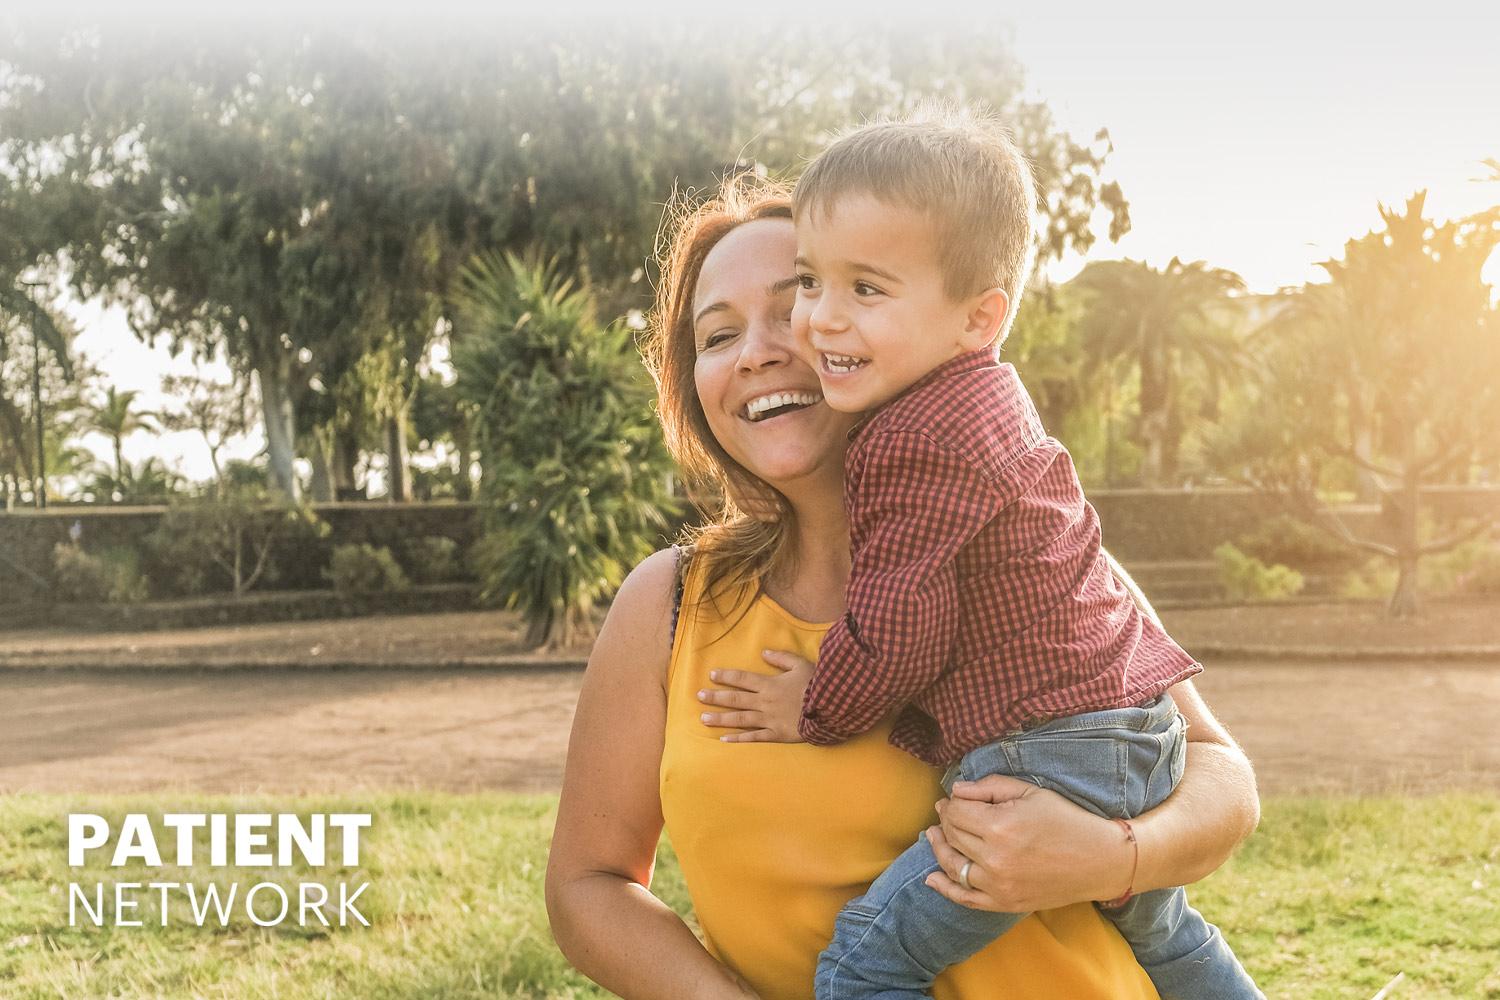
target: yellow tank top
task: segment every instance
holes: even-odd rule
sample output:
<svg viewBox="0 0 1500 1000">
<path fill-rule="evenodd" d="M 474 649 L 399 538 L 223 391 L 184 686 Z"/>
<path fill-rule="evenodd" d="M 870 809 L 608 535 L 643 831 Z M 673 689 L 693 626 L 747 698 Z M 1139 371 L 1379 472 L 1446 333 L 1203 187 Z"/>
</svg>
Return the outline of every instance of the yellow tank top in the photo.
<svg viewBox="0 0 1500 1000">
<path fill-rule="evenodd" d="M 800 620 L 764 595 L 742 594 L 733 607 L 699 606 L 702 564 L 696 559 L 689 569 L 669 667 L 667 719 L 660 774 L 660 795 L 667 834 L 677 854 L 704 939 L 711 952 L 746 978 L 765 1000 L 809 1000 L 817 956 L 828 942 L 837 912 L 936 819 L 932 806 L 941 793 L 938 772 L 886 743 L 890 723 L 839 746 L 824 749 L 803 744 L 725 744 L 701 722 L 697 691 L 710 687 L 710 669 L 732 668 L 771 673 L 760 651 L 780 647 L 813 659 L 827 626 Z M 1087 903 L 1030 916 L 980 954 L 942 975 L 934 990 L 935 1000 L 1131 1000 L 1158 996 L 1116 930 Z"/>
</svg>

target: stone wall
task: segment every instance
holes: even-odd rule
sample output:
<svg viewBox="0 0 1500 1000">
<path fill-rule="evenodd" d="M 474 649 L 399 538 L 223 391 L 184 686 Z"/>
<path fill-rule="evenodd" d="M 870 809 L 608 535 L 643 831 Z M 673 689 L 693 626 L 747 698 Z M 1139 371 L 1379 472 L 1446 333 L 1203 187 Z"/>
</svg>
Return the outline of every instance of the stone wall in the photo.
<svg viewBox="0 0 1500 1000">
<path fill-rule="evenodd" d="M 1121 560 L 1131 564 L 1206 561 L 1219 543 L 1237 538 L 1277 513 L 1276 505 L 1252 491 L 1236 489 L 1183 491 L 1114 490 L 1092 492 L 1089 497 L 1099 511 L 1106 545 Z M 52 548 L 78 523 L 84 548 L 95 551 L 114 546 L 144 548 L 143 540 L 158 526 L 164 507 L 61 506 L 41 512 L 26 510 L 0 514 L 0 603 L 33 601 L 45 597 L 50 584 Z M 322 574 L 335 545 L 364 542 L 390 547 L 399 554 L 402 541 L 429 535 L 446 536 L 466 550 L 478 534 L 478 508 L 473 503 L 425 502 L 396 505 L 373 502 L 318 504 L 313 508 L 331 528 L 327 537 L 298 550 L 278 553 L 282 571 L 274 586 L 279 589 L 315 589 L 327 586 Z M 1500 488 L 1443 488 L 1426 491 L 1423 505 L 1444 517 L 1500 510 Z M 1360 532 L 1380 535 L 1386 519 L 1379 506 L 1342 510 L 1343 518 Z"/>
</svg>

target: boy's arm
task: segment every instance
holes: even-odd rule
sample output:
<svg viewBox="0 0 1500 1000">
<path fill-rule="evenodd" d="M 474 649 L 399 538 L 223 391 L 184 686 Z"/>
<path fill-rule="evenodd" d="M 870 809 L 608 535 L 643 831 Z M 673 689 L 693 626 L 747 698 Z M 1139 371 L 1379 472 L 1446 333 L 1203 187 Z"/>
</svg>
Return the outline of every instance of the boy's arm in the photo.
<svg viewBox="0 0 1500 1000">
<path fill-rule="evenodd" d="M 847 502 L 852 556 L 846 612 L 823 639 L 817 667 L 806 692 L 798 732 L 809 744 L 830 745 L 867 731 L 938 678 L 948 664 L 961 612 L 955 565 L 958 553 L 1004 506 L 998 490 L 969 461 L 921 432 L 883 432 L 861 443 L 859 456 L 852 464 Z"/>
</svg>

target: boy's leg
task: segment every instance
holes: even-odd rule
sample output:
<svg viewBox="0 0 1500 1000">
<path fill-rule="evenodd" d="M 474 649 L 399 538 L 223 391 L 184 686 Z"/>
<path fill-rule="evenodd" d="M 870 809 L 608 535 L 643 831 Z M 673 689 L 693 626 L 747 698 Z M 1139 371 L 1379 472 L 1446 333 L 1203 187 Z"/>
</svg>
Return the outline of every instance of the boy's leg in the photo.
<svg viewBox="0 0 1500 1000">
<path fill-rule="evenodd" d="M 1114 923 L 1126 939 L 1163 1000 L 1265 1000 L 1263 996 L 1228 945 L 1221 932 L 1188 903 L 1185 890 L 1179 887 L 1138 894 L 1118 909 L 1101 908 L 1101 912 Z"/>
<path fill-rule="evenodd" d="M 1129 818 L 1157 805 L 1177 786 L 1185 763 L 1185 724 L 1168 695 L 1147 706 L 1090 713 L 1055 720 L 997 744 L 1015 769 L 1100 815 Z M 1165 1000 L 1243 1000 L 1263 998 L 1218 931 L 1188 904 L 1185 890 L 1178 888 L 1143 893 L 1118 909 L 1100 909 L 1118 927 Z"/>
<path fill-rule="evenodd" d="M 925 879 L 940 869 L 925 836 L 921 836 L 874 881 L 869 890 L 846 905 L 836 920 L 833 939 L 820 957 L 814 982 L 817 1000 L 910 1000 L 926 996 L 937 974 L 977 953 L 1020 920 L 1025 914 L 999 914 L 971 909 L 951 902 L 925 885 Z M 990 772 L 969 771 L 967 756 L 959 773 L 970 781 Z"/>
</svg>

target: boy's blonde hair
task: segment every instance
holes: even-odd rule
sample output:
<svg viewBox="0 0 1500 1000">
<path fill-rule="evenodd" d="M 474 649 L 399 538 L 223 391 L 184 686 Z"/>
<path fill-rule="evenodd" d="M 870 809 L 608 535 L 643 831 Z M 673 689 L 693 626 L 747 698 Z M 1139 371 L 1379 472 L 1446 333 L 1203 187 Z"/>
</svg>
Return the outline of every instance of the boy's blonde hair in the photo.
<svg viewBox="0 0 1500 1000">
<path fill-rule="evenodd" d="M 934 226 L 945 291 L 952 300 L 960 300 L 997 285 L 1007 293 L 1011 306 L 999 340 L 1003 340 L 1030 275 L 1033 259 L 1033 217 L 1036 211 L 1036 193 L 1030 165 L 1001 121 L 987 110 L 929 103 L 906 117 L 869 123 L 844 133 L 815 158 L 799 179 L 793 194 L 793 213 L 798 222 L 810 213 L 830 214 L 845 195 L 865 194 L 927 214 Z"/>
</svg>

